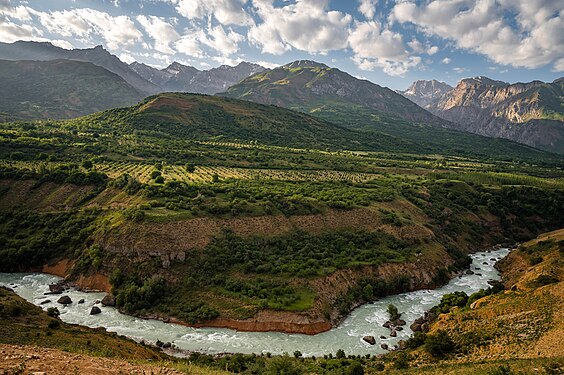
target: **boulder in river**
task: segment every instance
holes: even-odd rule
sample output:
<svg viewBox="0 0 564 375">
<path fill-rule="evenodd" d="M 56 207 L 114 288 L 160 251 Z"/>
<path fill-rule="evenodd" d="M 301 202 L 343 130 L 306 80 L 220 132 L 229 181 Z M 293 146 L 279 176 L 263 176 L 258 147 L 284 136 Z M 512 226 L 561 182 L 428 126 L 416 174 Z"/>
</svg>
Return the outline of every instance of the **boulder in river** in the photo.
<svg viewBox="0 0 564 375">
<path fill-rule="evenodd" d="M 422 331 L 421 324 L 415 322 L 410 325 L 410 329 L 414 332 L 420 332 Z"/>
<path fill-rule="evenodd" d="M 472 275 L 475 273 L 471 270 L 469 268 L 466 272 L 465 271 L 466 275 Z"/>
<path fill-rule="evenodd" d="M 61 294 L 64 292 L 65 288 L 62 284 L 58 283 L 54 284 L 52 284 L 48 286 L 50 291 L 49 294 Z"/>
<path fill-rule="evenodd" d="M 383 327 L 388 328 L 390 329 L 392 325 L 392 322 L 388 320 L 389 321 L 386 321 L 383 325 Z"/>
<path fill-rule="evenodd" d="M 85 301 L 84 299 L 80 299 L 78 302 L 78 304 L 82 304 L 86 302 Z"/>
<path fill-rule="evenodd" d="M 162 348 L 167 349 L 165 348 L 170 348 L 172 347 L 172 343 L 171 342 L 167 342 L 163 344 L 162 347 Z"/>
<path fill-rule="evenodd" d="M 403 327 L 401 326 L 395 327 L 395 330 L 398 331 L 402 331 L 403 329 Z"/>
<path fill-rule="evenodd" d="M 51 300 L 48 299 L 43 301 L 39 304 L 43 305 L 49 303 L 51 303 Z"/>
<path fill-rule="evenodd" d="M 65 296 L 60 297 L 57 302 L 60 304 L 67 305 L 72 303 L 72 301 L 70 297 L 65 295 Z"/>
<path fill-rule="evenodd" d="M 383 349 L 386 350 L 388 350 L 389 346 L 387 345 L 389 344 L 383 343 L 379 346 Z"/>
<path fill-rule="evenodd" d="M 395 320 L 391 323 L 395 326 L 401 326 L 406 325 L 406 323 L 403 319 L 399 319 L 399 318 Z"/>
<path fill-rule="evenodd" d="M 107 306 L 115 306 L 116 302 L 115 301 L 115 297 L 111 295 L 107 294 L 101 301 L 102 305 Z"/>
<path fill-rule="evenodd" d="M 101 313 L 101 309 L 99 307 L 95 306 L 93 306 L 90 312 L 90 315 L 94 315 L 99 314 Z"/>
<path fill-rule="evenodd" d="M 363 340 L 371 345 L 375 345 L 376 341 L 374 337 L 375 336 L 365 336 L 364 335 Z"/>
<path fill-rule="evenodd" d="M 380 338 L 381 339 L 385 340 L 386 338 L 387 340 L 387 337 L 383 335 L 381 335 Z"/>
<path fill-rule="evenodd" d="M 391 338 L 392 337 L 396 337 L 397 335 L 396 331 L 394 330 L 393 329 L 390 333 Z"/>
</svg>

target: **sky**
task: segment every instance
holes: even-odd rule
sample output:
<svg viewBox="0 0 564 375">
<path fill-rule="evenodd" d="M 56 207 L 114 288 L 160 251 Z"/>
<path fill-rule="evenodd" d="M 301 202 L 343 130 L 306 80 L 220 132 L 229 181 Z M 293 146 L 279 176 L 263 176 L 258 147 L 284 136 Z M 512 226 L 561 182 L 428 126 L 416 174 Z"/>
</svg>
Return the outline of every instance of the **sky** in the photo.
<svg viewBox="0 0 564 375">
<path fill-rule="evenodd" d="M 63 48 L 89 48 L 100 44 L 127 63 L 137 61 L 161 68 L 175 61 L 204 70 L 223 64 L 234 65 L 241 61 L 254 62 L 270 68 L 300 59 L 315 60 L 392 89 L 405 89 L 416 79 L 436 79 L 454 85 L 462 78 L 482 75 L 509 82 L 552 81 L 564 75 L 564 0 L 26 0 L 0 0 L 0 41 L 9 43 L 19 40 L 49 41 Z"/>
</svg>

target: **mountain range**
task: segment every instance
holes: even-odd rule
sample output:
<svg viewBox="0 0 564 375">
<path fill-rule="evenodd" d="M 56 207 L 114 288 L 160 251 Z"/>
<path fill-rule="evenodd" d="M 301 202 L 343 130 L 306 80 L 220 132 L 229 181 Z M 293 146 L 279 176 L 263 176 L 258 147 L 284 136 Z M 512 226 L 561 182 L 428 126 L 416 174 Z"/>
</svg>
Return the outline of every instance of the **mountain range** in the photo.
<svg viewBox="0 0 564 375">
<path fill-rule="evenodd" d="M 563 78 L 550 83 L 536 82 L 512 84 L 483 77 L 463 79 L 455 88 L 438 81 L 416 81 L 405 91 L 397 92 L 351 75 L 338 69 L 311 60 L 298 60 L 273 69 L 266 69 L 256 64 L 242 62 L 233 67 L 224 65 L 204 71 L 176 62 L 161 70 L 138 62 L 126 64 L 100 46 L 94 48 L 67 50 L 48 43 L 22 41 L 13 43 L 0 43 L 0 58 L 14 63 L 3 62 L 1 66 L 4 85 L 0 89 L 0 97 L 6 98 L 0 106 L 0 121 L 41 118 L 65 118 L 78 116 L 109 108 L 133 104 L 148 95 L 163 92 L 188 92 L 218 95 L 278 106 L 306 113 L 323 120 L 356 130 L 369 131 L 405 140 L 406 144 L 421 141 L 433 148 L 456 145 L 464 148 L 465 137 L 452 130 L 468 132 L 495 138 L 504 138 L 553 152 L 564 153 Z M 44 64 L 49 61 L 57 61 L 52 64 Z M 99 73 L 99 80 L 94 78 Z"/>
<path fill-rule="evenodd" d="M 451 128 L 497 138 L 504 138 L 554 152 L 564 153 L 564 77 L 549 83 L 537 81 L 512 84 L 483 77 L 475 77 L 461 80 L 454 89 L 438 81 L 417 81 L 401 94 L 438 116 L 448 121 L 447 125 Z"/>
<path fill-rule="evenodd" d="M 222 65 L 219 67 L 208 70 L 201 71 L 193 67 L 174 62 L 167 67 L 160 70 L 139 62 L 134 62 L 129 66 L 141 76 L 150 82 L 160 87 L 163 91 L 178 92 L 186 92 L 206 94 L 215 94 L 225 91 L 231 86 L 237 83 L 251 75 L 262 72 L 266 69 L 259 65 L 247 62 L 242 62 L 235 66 Z"/>
</svg>

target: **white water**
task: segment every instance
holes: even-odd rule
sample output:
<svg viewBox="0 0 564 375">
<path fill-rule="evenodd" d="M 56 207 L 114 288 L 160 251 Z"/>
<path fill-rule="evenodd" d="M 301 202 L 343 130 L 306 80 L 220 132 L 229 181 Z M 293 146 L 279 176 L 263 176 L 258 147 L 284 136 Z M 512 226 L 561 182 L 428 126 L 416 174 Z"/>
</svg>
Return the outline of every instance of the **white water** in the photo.
<svg viewBox="0 0 564 375">
<path fill-rule="evenodd" d="M 472 256 L 473 262 L 470 268 L 477 274 L 461 276 L 452 280 L 446 286 L 433 290 L 423 290 L 390 296 L 358 308 L 339 326 L 327 332 L 312 336 L 296 334 L 249 332 L 239 332 L 227 329 L 207 328 L 193 328 L 152 320 L 141 319 L 121 314 L 115 308 L 98 305 L 103 313 L 96 315 L 88 315 L 96 300 L 101 300 L 105 293 L 86 293 L 73 290 L 66 291 L 63 295 L 69 295 L 74 303 L 65 307 L 56 303 L 60 295 L 43 295 L 49 291 L 48 285 L 57 282 L 61 278 L 45 274 L 0 273 L 0 284 L 11 288 L 22 297 L 37 305 L 49 298 L 51 303 L 40 305 L 44 310 L 55 305 L 59 310 L 63 321 L 90 327 L 104 327 L 108 330 L 139 340 L 154 342 L 158 339 L 164 342 L 171 341 L 180 349 L 210 352 L 231 352 L 254 353 L 269 352 L 273 354 L 292 353 L 297 350 L 308 356 L 334 353 L 341 348 L 348 354 L 374 354 L 386 352 L 379 347 L 382 342 L 392 346 L 402 339 L 407 339 L 412 333 L 408 326 L 426 311 L 438 303 L 443 295 L 457 291 L 465 291 L 468 295 L 488 286 L 488 280 L 499 280 L 499 275 L 493 266 L 495 262 L 508 254 L 508 248 L 493 251 L 477 253 Z M 389 338 L 390 331 L 382 326 L 388 318 L 386 310 L 389 303 L 396 305 L 407 323 L 403 331 L 398 331 L 396 338 Z M 364 335 L 371 335 L 376 338 L 377 344 L 372 346 L 362 340 Z M 86 300 L 84 304 L 76 303 L 82 298 Z M 386 340 L 379 339 L 381 335 L 387 336 Z"/>
</svg>

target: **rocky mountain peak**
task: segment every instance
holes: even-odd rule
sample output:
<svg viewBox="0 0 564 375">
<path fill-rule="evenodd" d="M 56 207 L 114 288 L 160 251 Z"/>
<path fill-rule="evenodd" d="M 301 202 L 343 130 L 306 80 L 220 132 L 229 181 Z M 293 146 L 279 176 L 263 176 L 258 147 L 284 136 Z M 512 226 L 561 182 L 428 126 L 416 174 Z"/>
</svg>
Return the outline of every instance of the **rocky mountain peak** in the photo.
<svg viewBox="0 0 564 375">
<path fill-rule="evenodd" d="M 407 90 L 399 92 L 404 96 L 411 100 L 423 108 L 427 108 L 432 102 L 437 100 L 447 93 L 454 89 L 453 87 L 443 82 L 435 80 L 417 80 L 410 85 Z"/>
</svg>

